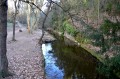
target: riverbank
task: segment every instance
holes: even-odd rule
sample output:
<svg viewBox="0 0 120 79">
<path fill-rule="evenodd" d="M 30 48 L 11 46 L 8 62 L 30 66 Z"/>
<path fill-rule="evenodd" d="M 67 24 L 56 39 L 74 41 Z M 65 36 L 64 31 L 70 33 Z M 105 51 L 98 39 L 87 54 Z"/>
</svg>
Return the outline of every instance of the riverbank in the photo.
<svg viewBox="0 0 120 79">
<path fill-rule="evenodd" d="M 108 58 L 106 57 L 110 58 L 114 57 L 116 54 L 113 53 L 115 52 L 108 52 L 110 51 L 106 52 L 108 53 L 102 54 L 98 52 L 100 49 L 99 47 L 96 47 L 91 44 L 83 44 L 79 43 L 76 39 L 75 41 L 75 38 L 67 33 L 64 33 L 64 35 L 60 32 L 52 29 L 49 29 L 47 30 L 53 32 L 53 34 L 56 34 L 60 36 L 64 36 L 66 38 L 67 38 L 72 41 L 77 45 L 81 47 L 87 51 L 94 57 L 99 61 L 104 64 L 107 63 L 104 61 Z M 115 73 L 113 70 L 113 74 L 115 77 L 115 79 L 119 79 L 120 78 L 120 74 L 119 73 Z"/>
<path fill-rule="evenodd" d="M 101 55 L 95 52 L 99 50 L 99 48 L 97 47 L 93 47 L 92 45 L 88 44 L 83 44 L 79 43 L 76 39 L 75 41 L 75 38 L 70 35 L 66 33 L 64 33 L 64 37 L 65 37 L 72 41 L 77 45 L 82 47 L 82 48 L 86 50 L 92 55 L 96 58 L 101 62 L 103 62 L 104 59 L 103 55 Z M 48 32 L 52 32 L 61 36 L 62 34 L 62 33 L 54 30 L 50 28 L 46 30 L 50 31 Z"/>
</svg>

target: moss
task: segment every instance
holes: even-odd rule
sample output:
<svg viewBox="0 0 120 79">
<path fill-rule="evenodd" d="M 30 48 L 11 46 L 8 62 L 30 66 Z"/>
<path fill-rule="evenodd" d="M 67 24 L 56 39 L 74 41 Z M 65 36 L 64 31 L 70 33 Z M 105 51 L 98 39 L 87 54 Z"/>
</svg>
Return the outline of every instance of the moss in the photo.
<svg viewBox="0 0 120 79">
<path fill-rule="evenodd" d="M 80 43 L 85 44 L 91 43 L 89 39 L 84 37 L 84 36 L 79 33 L 75 36 L 75 40 Z"/>
<path fill-rule="evenodd" d="M 102 54 L 99 54 L 93 50 L 90 49 L 86 47 L 86 45 L 91 43 L 91 41 L 87 38 L 86 38 L 81 34 L 80 33 L 76 35 L 78 36 L 75 37 L 75 39 L 79 44 L 80 42 L 80 46 L 86 50 L 95 57 L 101 62 L 103 63 L 104 61 L 103 62 L 104 58 L 100 55 Z"/>
<path fill-rule="evenodd" d="M 88 51 L 90 54 L 97 58 L 100 62 L 104 63 L 104 59 L 101 55 L 101 54 L 96 53 L 95 51 L 90 49 L 86 47 L 85 48 L 85 44 L 81 44 L 81 47 Z"/>
</svg>

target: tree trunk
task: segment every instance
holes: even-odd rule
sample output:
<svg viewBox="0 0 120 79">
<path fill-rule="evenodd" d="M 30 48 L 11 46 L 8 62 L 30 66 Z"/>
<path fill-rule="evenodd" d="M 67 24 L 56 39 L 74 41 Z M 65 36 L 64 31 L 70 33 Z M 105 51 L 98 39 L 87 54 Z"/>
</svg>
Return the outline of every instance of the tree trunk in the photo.
<svg viewBox="0 0 120 79">
<path fill-rule="evenodd" d="M 8 62 L 6 54 L 7 50 L 6 52 L 6 45 L 7 31 L 7 0 L 0 0 L 0 78 L 2 76 L 3 77 L 8 76 Z"/>
<path fill-rule="evenodd" d="M 16 21 L 17 9 L 17 5 L 16 7 L 17 0 L 14 1 L 15 11 L 14 17 L 13 28 L 13 34 L 12 41 L 16 41 L 15 36 L 15 27 Z"/>
<path fill-rule="evenodd" d="M 31 33 L 31 30 L 30 25 L 31 27 L 30 22 L 30 18 L 31 8 L 29 4 L 28 3 L 28 7 L 27 18 L 27 24 L 28 32 Z"/>
<path fill-rule="evenodd" d="M 42 46 L 42 39 L 44 35 L 45 30 L 44 32 L 45 28 L 45 23 L 49 13 L 52 3 L 50 1 L 50 4 L 48 8 L 45 16 L 43 20 L 42 27 L 42 35 L 39 41 L 39 42 Z"/>
</svg>

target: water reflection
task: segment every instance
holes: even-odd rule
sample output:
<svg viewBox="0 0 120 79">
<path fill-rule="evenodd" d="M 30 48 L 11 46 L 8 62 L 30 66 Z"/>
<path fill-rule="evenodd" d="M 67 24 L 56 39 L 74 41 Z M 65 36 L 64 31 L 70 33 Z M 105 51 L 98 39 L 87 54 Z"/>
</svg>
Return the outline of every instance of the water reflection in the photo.
<svg viewBox="0 0 120 79">
<path fill-rule="evenodd" d="M 45 70 L 47 75 L 46 76 L 47 78 L 45 79 L 63 79 L 63 74 L 64 76 L 63 71 L 64 70 L 60 70 L 58 66 L 55 65 L 57 58 L 52 56 L 54 55 L 51 53 L 52 51 L 51 43 L 46 43 L 48 44 L 43 44 L 42 47 L 43 53 L 45 60 Z"/>
<path fill-rule="evenodd" d="M 96 68 L 96 59 L 92 57 L 89 53 L 80 47 L 76 46 L 75 44 L 70 41 L 63 38 L 64 39 L 59 39 L 56 41 L 52 43 L 43 44 L 42 47 L 43 52 L 45 60 L 45 68 L 47 79 L 106 79 L 104 78 L 97 73 Z"/>
</svg>

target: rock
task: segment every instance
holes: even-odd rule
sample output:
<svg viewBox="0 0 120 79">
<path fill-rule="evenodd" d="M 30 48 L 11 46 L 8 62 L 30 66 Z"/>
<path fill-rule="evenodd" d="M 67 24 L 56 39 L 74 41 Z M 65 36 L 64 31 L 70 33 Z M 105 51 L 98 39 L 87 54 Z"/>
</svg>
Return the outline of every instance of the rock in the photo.
<svg viewBox="0 0 120 79">
<path fill-rule="evenodd" d="M 55 41 L 56 39 L 51 35 L 47 32 L 45 32 L 43 39 L 42 38 L 43 43 L 49 43 Z"/>
<path fill-rule="evenodd" d="M 19 31 L 20 32 L 22 32 L 21 28 Z"/>
</svg>

